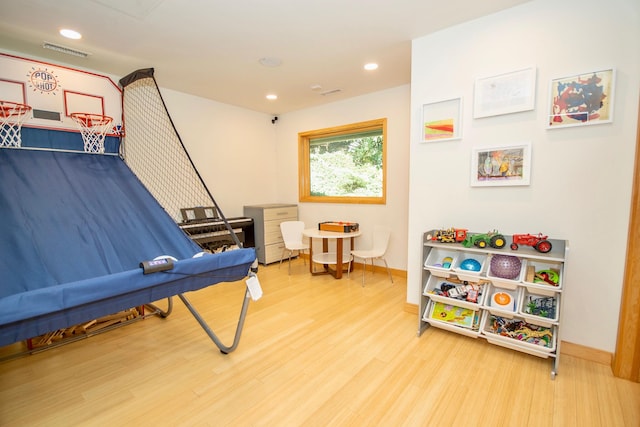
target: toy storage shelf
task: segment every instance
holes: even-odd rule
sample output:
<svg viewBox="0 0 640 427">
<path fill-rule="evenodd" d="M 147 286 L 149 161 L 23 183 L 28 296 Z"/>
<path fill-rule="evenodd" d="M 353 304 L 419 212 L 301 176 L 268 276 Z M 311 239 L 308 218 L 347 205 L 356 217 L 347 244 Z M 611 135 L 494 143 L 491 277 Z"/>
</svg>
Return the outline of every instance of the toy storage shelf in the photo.
<svg viewBox="0 0 640 427">
<path fill-rule="evenodd" d="M 504 235 L 506 245 L 502 248 L 464 246 L 460 243 L 443 243 L 432 239 L 437 230 L 431 230 L 423 234 L 423 269 L 419 308 L 418 337 L 431 326 L 474 338 L 485 338 L 489 343 L 543 358 L 549 358 L 552 362 L 551 379 L 555 378 L 559 367 L 561 314 L 561 297 L 566 281 L 564 273 L 569 246 L 567 240 L 547 239 L 552 246 L 550 252 L 542 253 L 530 246 L 519 245 L 517 250 L 510 249 L 513 236 Z M 497 255 L 507 255 L 517 257 L 520 262 L 520 270 L 514 272 L 510 278 L 499 277 L 491 268 L 491 258 Z M 552 284 L 541 280 L 544 274 L 555 276 Z M 474 270 L 468 270 L 462 266 L 465 261 L 474 263 Z"/>
</svg>

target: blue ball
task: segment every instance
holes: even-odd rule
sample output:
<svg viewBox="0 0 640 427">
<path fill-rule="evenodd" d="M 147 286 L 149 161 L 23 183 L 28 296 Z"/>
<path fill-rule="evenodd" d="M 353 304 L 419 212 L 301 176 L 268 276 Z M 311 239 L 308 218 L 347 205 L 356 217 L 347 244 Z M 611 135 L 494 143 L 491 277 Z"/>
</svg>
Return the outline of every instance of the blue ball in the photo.
<svg viewBox="0 0 640 427">
<path fill-rule="evenodd" d="M 481 270 L 481 264 L 477 260 L 469 258 L 462 261 L 460 265 L 460 268 L 464 270 L 472 271 L 476 271 L 476 272 Z"/>
</svg>

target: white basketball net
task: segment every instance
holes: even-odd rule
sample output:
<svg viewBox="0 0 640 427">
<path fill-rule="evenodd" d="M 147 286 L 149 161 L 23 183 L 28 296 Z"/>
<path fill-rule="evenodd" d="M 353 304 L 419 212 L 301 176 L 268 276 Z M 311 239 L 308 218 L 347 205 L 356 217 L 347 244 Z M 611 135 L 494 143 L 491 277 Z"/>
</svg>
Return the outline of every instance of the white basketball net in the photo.
<svg viewBox="0 0 640 427">
<path fill-rule="evenodd" d="M 77 123 L 80 128 L 83 140 L 85 152 L 104 154 L 104 141 L 107 131 L 111 128 L 112 118 L 108 116 L 84 113 L 73 113 L 69 116 Z"/>
<path fill-rule="evenodd" d="M 21 130 L 22 124 L 26 121 L 29 116 L 31 111 L 31 107 L 27 105 L 6 101 L 0 101 L 0 147 L 21 147 Z"/>
</svg>

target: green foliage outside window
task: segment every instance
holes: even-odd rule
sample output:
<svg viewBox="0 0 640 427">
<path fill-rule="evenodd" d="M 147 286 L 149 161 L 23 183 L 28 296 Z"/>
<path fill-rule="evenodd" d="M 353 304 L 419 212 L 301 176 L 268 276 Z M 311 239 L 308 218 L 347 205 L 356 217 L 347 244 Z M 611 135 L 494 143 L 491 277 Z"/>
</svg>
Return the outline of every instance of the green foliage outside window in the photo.
<svg viewBox="0 0 640 427">
<path fill-rule="evenodd" d="M 300 201 L 316 202 L 357 203 L 385 203 L 386 199 L 385 188 L 386 118 L 339 127 L 299 133 L 299 157 Z"/>
<path fill-rule="evenodd" d="M 382 197 L 382 136 L 351 139 L 323 144 L 315 144 L 311 140 L 310 155 L 310 174 L 311 196 L 320 196 Z"/>
</svg>

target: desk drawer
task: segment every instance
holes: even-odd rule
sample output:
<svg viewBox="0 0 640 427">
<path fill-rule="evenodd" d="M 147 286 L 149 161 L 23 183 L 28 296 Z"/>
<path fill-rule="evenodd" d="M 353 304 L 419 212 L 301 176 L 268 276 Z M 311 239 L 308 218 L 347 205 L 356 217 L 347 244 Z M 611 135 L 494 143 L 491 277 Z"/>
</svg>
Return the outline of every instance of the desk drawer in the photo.
<svg viewBox="0 0 640 427">
<path fill-rule="evenodd" d="M 283 242 L 283 238 L 279 227 L 279 224 L 277 224 L 277 229 L 270 230 L 265 232 L 264 240 L 266 245 L 274 244 Z"/>
<path fill-rule="evenodd" d="M 264 239 L 265 245 L 282 242 L 283 239 L 280 227 L 280 221 L 269 221 L 264 223 L 264 228 L 265 232 L 264 235 Z"/>
<path fill-rule="evenodd" d="M 274 263 L 272 262 L 280 261 L 284 248 L 285 248 L 284 243 L 276 243 L 278 244 L 265 245 L 265 264 Z M 285 255 L 289 254 L 287 252 Z"/>
</svg>

